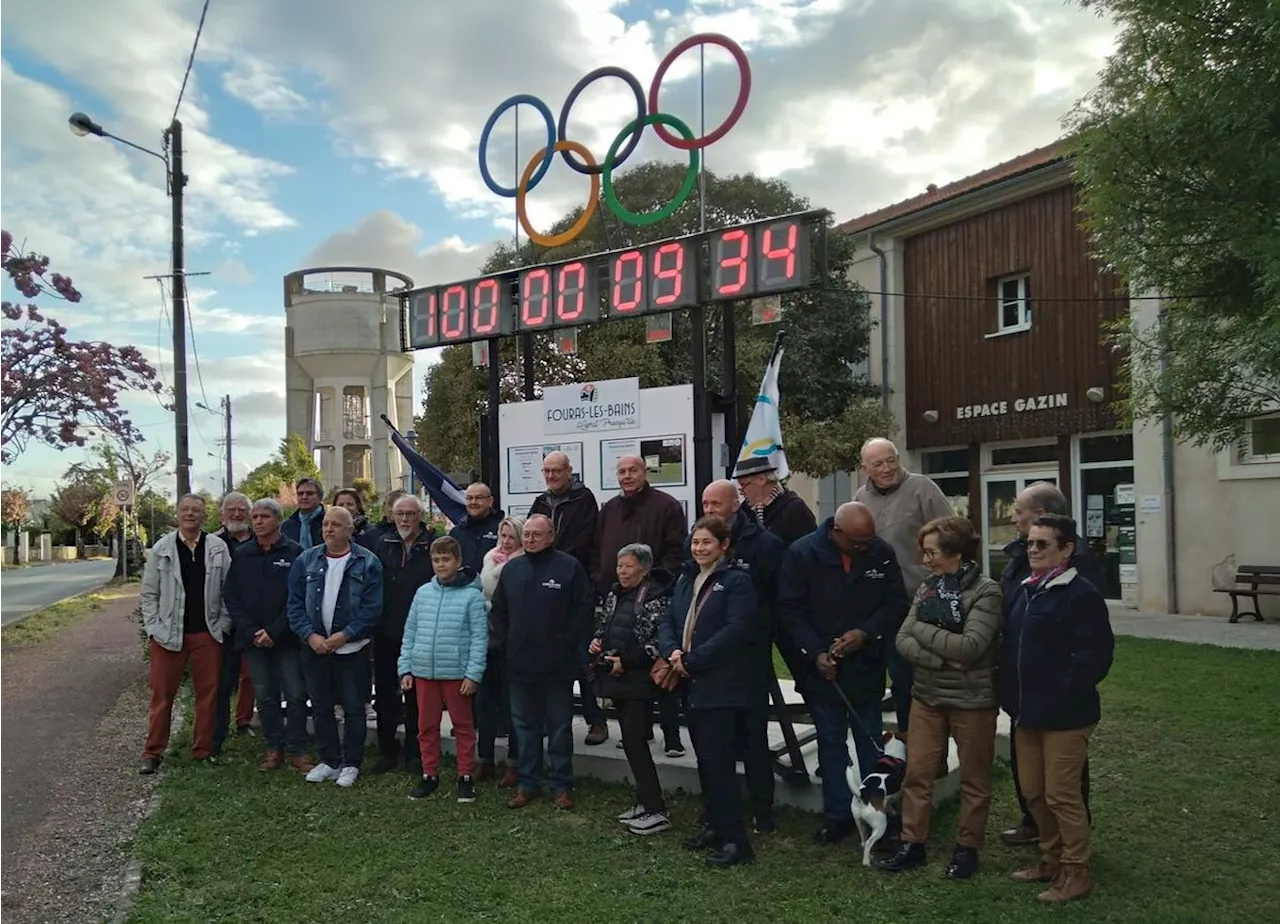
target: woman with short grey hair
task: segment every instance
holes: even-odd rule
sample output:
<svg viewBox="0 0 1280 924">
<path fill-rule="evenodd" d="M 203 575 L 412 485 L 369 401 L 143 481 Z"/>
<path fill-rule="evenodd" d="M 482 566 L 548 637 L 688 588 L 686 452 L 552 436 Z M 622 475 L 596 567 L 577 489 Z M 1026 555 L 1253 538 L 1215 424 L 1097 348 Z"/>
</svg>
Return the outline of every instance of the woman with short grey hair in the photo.
<svg viewBox="0 0 1280 924">
<path fill-rule="evenodd" d="M 654 570 L 652 549 L 647 545 L 636 543 L 624 546 L 617 554 L 616 581 L 597 613 L 597 626 L 588 651 L 595 659 L 595 676 L 599 694 L 612 700 L 619 713 L 623 748 L 636 784 L 636 805 L 617 819 L 636 835 L 656 834 L 671 827 L 657 773 L 648 743 L 653 703 L 659 692 L 649 674 L 658 655 L 657 640 L 658 624 L 666 610 L 671 584 L 670 576 L 660 570 Z"/>
</svg>

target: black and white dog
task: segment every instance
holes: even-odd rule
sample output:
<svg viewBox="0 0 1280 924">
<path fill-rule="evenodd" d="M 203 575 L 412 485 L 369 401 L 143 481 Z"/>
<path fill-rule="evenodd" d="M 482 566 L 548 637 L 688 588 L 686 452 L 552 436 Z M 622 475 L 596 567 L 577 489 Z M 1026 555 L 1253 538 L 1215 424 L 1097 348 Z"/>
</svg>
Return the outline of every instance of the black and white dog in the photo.
<svg viewBox="0 0 1280 924">
<path fill-rule="evenodd" d="M 900 797 L 906 764 L 906 743 L 904 738 L 891 732 L 883 735 L 883 751 L 872 768 L 859 779 L 861 768 L 855 763 L 847 768 L 846 777 L 852 796 L 851 809 L 863 847 L 863 866 L 870 866 L 872 849 L 884 836 L 887 826 L 887 807 Z"/>
</svg>

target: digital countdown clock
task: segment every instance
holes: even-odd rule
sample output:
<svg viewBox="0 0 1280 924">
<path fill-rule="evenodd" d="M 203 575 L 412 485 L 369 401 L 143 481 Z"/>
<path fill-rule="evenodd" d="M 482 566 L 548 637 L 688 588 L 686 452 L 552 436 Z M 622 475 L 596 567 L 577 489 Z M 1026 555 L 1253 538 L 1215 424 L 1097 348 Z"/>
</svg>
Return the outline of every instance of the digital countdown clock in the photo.
<svg viewBox="0 0 1280 924">
<path fill-rule="evenodd" d="M 825 231 L 825 211 L 803 213 L 565 261 L 508 271 L 476 279 L 409 291 L 402 299 L 407 313 L 402 346 L 413 350 L 596 323 L 603 320 L 675 311 L 706 303 L 742 299 L 806 289 L 814 282 L 814 244 Z"/>
</svg>

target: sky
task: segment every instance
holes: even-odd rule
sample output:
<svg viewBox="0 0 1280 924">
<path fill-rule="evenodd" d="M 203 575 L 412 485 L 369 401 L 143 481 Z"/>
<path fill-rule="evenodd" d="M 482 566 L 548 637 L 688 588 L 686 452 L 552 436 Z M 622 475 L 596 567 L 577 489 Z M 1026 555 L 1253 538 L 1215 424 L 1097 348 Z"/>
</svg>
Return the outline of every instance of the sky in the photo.
<svg viewBox="0 0 1280 924">
<path fill-rule="evenodd" d="M 282 276 L 298 268 L 339 264 L 386 267 L 427 285 L 467 278 L 515 228 L 512 202 L 488 191 L 476 167 L 480 131 L 493 108 L 514 93 L 532 93 L 557 113 L 573 84 L 606 63 L 626 67 L 647 87 L 665 52 L 695 32 L 723 32 L 747 50 L 753 77 L 747 111 L 728 135 L 704 151 L 708 170 L 777 176 L 844 221 L 1016 156 L 1060 137 L 1062 116 L 1091 88 L 1114 43 L 1114 26 L 1063 0 L 477 0 L 462 4 L 437 0 L 211 1 L 193 69 L 178 112 L 185 139 L 187 264 L 190 280 L 191 341 L 188 350 L 193 487 L 221 491 L 221 418 L 193 406 L 232 397 L 236 478 L 265 460 L 285 433 Z M 7 0 L 0 15 L 0 205 L 4 228 L 73 280 L 85 297 L 78 305 L 51 304 L 72 338 L 135 344 L 155 363 L 166 385 L 172 382 L 168 299 L 152 277 L 169 271 L 170 211 L 161 161 L 105 139 L 72 135 L 66 118 L 82 110 L 113 134 L 157 151 L 175 108 L 202 7 L 201 0 L 60 0 L 55 17 L 40 0 Z M 692 124 L 719 125 L 738 93 L 738 72 L 729 54 L 712 46 L 705 54 L 705 112 L 699 111 L 699 52 L 681 55 L 662 82 L 662 108 Z M 631 93 L 619 80 L 593 82 L 574 106 L 567 133 L 603 159 L 608 144 L 635 112 Z M 515 167 L 545 143 L 546 128 L 523 106 L 518 138 L 510 111 L 497 122 L 487 159 L 497 183 L 511 185 Z M 3 472 L 4 483 L 47 496 L 66 467 L 86 453 L 33 446 Z M 529 198 L 529 218 L 541 229 L 583 200 L 584 180 L 558 163 Z M 153 449 L 173 450 L 173 418 L 154 397 L 130 394 L 123 401 Z M 683 157 L 649 132 L 633 156 L 636 161 Z M 414 373 L 417 404 L 432 355 L 419 352 Z M 4 299 L 18 299 L 6 280 Z"/>
</svg>

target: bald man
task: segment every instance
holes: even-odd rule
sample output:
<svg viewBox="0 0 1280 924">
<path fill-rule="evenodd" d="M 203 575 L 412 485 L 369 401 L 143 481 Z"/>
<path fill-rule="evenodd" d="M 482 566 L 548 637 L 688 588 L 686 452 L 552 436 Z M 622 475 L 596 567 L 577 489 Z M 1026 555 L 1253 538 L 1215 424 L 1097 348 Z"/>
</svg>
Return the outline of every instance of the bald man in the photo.
<svg viewBox="0 0 1280 924">
<path fill-rule="evenodd" d="M 885 683 L 886 639 L 894 638 L 910 605 L 894 550 L 876 534 L 876 523 L 869 508 L 859 502 L 841 504 L 834 516 L 788 548 L 783 560 L 777 607 L 780 628 L 803 660 L 809 708 L 817 731 L 825 822 L 814 838 L 823 845 L 841 841 L 854 830 L 850 806 L 852 797 L 844 772 L 850 762 L 846 737 L 853 731 L 860 776 L 873 766 L 882 729 L 880 705 Z"/>
<path fill-rule="evenodd" d="M 382 570 L 380 561 L 372 552 L 351 542 L 354 525 L 350 512 L 336 504 L 325 511 L 322 523 L 322 544 L 305 550 L 291 566 L 287 609 L 289 625 L 302 641 L 302 667 L 312 708 L 320 763 L 306 775 L 306 781 L 315 783 L 336 780 L 339 786 L 352 787 L 360 774 L 366 735 L 365 707 L 371 687 L 370 660 L 365 648 L 382 609 Z M 335 690 L 344 714 L 344 730 L 340 741 L 334 713 Z"/>
</svg>

